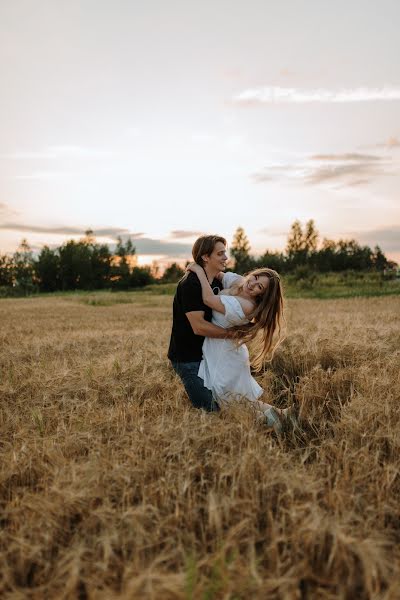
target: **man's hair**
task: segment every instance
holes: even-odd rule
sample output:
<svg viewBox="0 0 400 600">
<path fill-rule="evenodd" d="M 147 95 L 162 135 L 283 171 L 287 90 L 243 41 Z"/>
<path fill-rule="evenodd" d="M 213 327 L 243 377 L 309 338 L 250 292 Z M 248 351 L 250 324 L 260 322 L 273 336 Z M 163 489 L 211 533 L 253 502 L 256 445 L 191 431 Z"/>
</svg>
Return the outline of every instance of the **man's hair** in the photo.
<svg viewBox="0 0 400 600">
<path fill-rule="evenodd" d="M 210 256 L 212 253 L 217 243 L 221 241 L 226 247 L 227 243 L 223 237 L 215 235 L 209 235 L 207 236 L 202 236 L 196 240 L 193 246 L 192 251 L 192 255 L 195 262 L 204 268 L 204 262 L 202 258 L 205 255 Z"/>
</svg>

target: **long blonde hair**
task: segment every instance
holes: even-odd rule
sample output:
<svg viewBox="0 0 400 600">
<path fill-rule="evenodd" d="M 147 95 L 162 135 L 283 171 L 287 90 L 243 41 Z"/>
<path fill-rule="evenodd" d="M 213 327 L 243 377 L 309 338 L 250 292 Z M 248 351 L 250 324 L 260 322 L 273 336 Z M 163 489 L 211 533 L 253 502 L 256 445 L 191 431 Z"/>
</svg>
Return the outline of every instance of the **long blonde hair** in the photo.
<svg viewBox="0 0 400 600">
<path fill-rule="evenodd" d="M 279 274 L 271 268 L 258 268 L 248 273 L 247 275 L 267 276 L 269 280 L 269 285 L 263 294 L 255 298 L 256 305 L 252 313 L 248 316 L 250 323 L 231 328 L 233 335 L 231 339 L 235 340 L 239 345 L 246 343 L 250 343 L 257 339 L 257 347 L 255 355 L 251 362 L 255 370 L 260 370 L 266 360 L 271 360 L 274 352 L 280 342 L 281 330 L 281 325 L 283 317 L 283 293 Z M 243 288 L 243 284 L 239 286 L 232 286 L 232 295 L 238 295 Z M 278 335 L 277 341 L 273 344 L 273 340 L 276 331 Z"/>
</svg>

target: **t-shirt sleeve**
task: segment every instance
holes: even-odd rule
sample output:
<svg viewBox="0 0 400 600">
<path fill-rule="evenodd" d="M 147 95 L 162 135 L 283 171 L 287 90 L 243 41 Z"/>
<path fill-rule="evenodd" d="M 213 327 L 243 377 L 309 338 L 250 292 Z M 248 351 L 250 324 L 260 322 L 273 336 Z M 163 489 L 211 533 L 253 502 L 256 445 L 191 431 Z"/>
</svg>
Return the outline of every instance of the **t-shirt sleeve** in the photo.
<svg viewBox="0 0 400 600">
<path fill-rule="evenodd" d="M 196 278 L 190 277 L 183 281 L 181 285 L 182 286 L 181 290 L 182 308 L 184 313 L 195 311 L 205 311 L 205 306 L 202 299 L 201 285 L 196 275 Z"/>
<path fill-rule="evenodd" d="M 239 325 L 249 322 L 245 315 L 243 311 L 242 307 L 238 299 L 234 296 L 220 295 L 219 298 L 225 307 L 225 316 L 230 325 L 231 326 L 235 325 Z"/>
<path fill-rule="evenodd" d="M 242 278 L 242 276 L 232 272 L 226 272 L 228 273 L 224 273 L 222 280 L 223 289 L 230 288 L 234 283 L 238 283 Z"/>
</svg>

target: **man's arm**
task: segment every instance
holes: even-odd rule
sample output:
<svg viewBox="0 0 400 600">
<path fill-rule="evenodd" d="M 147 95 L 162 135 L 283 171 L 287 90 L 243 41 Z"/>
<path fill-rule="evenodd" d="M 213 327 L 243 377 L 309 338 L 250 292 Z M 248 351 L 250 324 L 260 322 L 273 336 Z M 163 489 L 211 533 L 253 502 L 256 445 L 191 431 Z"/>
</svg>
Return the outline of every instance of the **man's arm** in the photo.
<svg viewBox="0 0 400 600">
<path fill-rule="evenodd" d="M 230 337 L 230 332 L 227 330 L 205 320 L 204 315 L 204 311 L 193 311 L 185 313 L 188 319 L 194 333 L 200 336 L 214 338 L 226 338 Z"/>
</svg>

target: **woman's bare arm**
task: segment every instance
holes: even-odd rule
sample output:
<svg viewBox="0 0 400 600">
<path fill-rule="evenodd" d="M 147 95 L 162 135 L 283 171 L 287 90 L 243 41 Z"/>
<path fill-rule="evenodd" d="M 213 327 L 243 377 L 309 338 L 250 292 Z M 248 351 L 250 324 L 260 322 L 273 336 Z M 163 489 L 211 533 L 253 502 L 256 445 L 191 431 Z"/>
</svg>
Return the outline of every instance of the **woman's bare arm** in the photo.
<svg viewBox="0 0 400 600">
<path fill-rule="evenodd" d="M 200 282 L 202 290 L 202 298 L 205 305 L 220 313 L 225 314 L 225 307 L 219 298 L 219 297 L 214 294 L 203 268 L 196 263 L 192 263 L 187 266 L 187 270 L 194 272 L 197 276 Z"/>
</svg>

